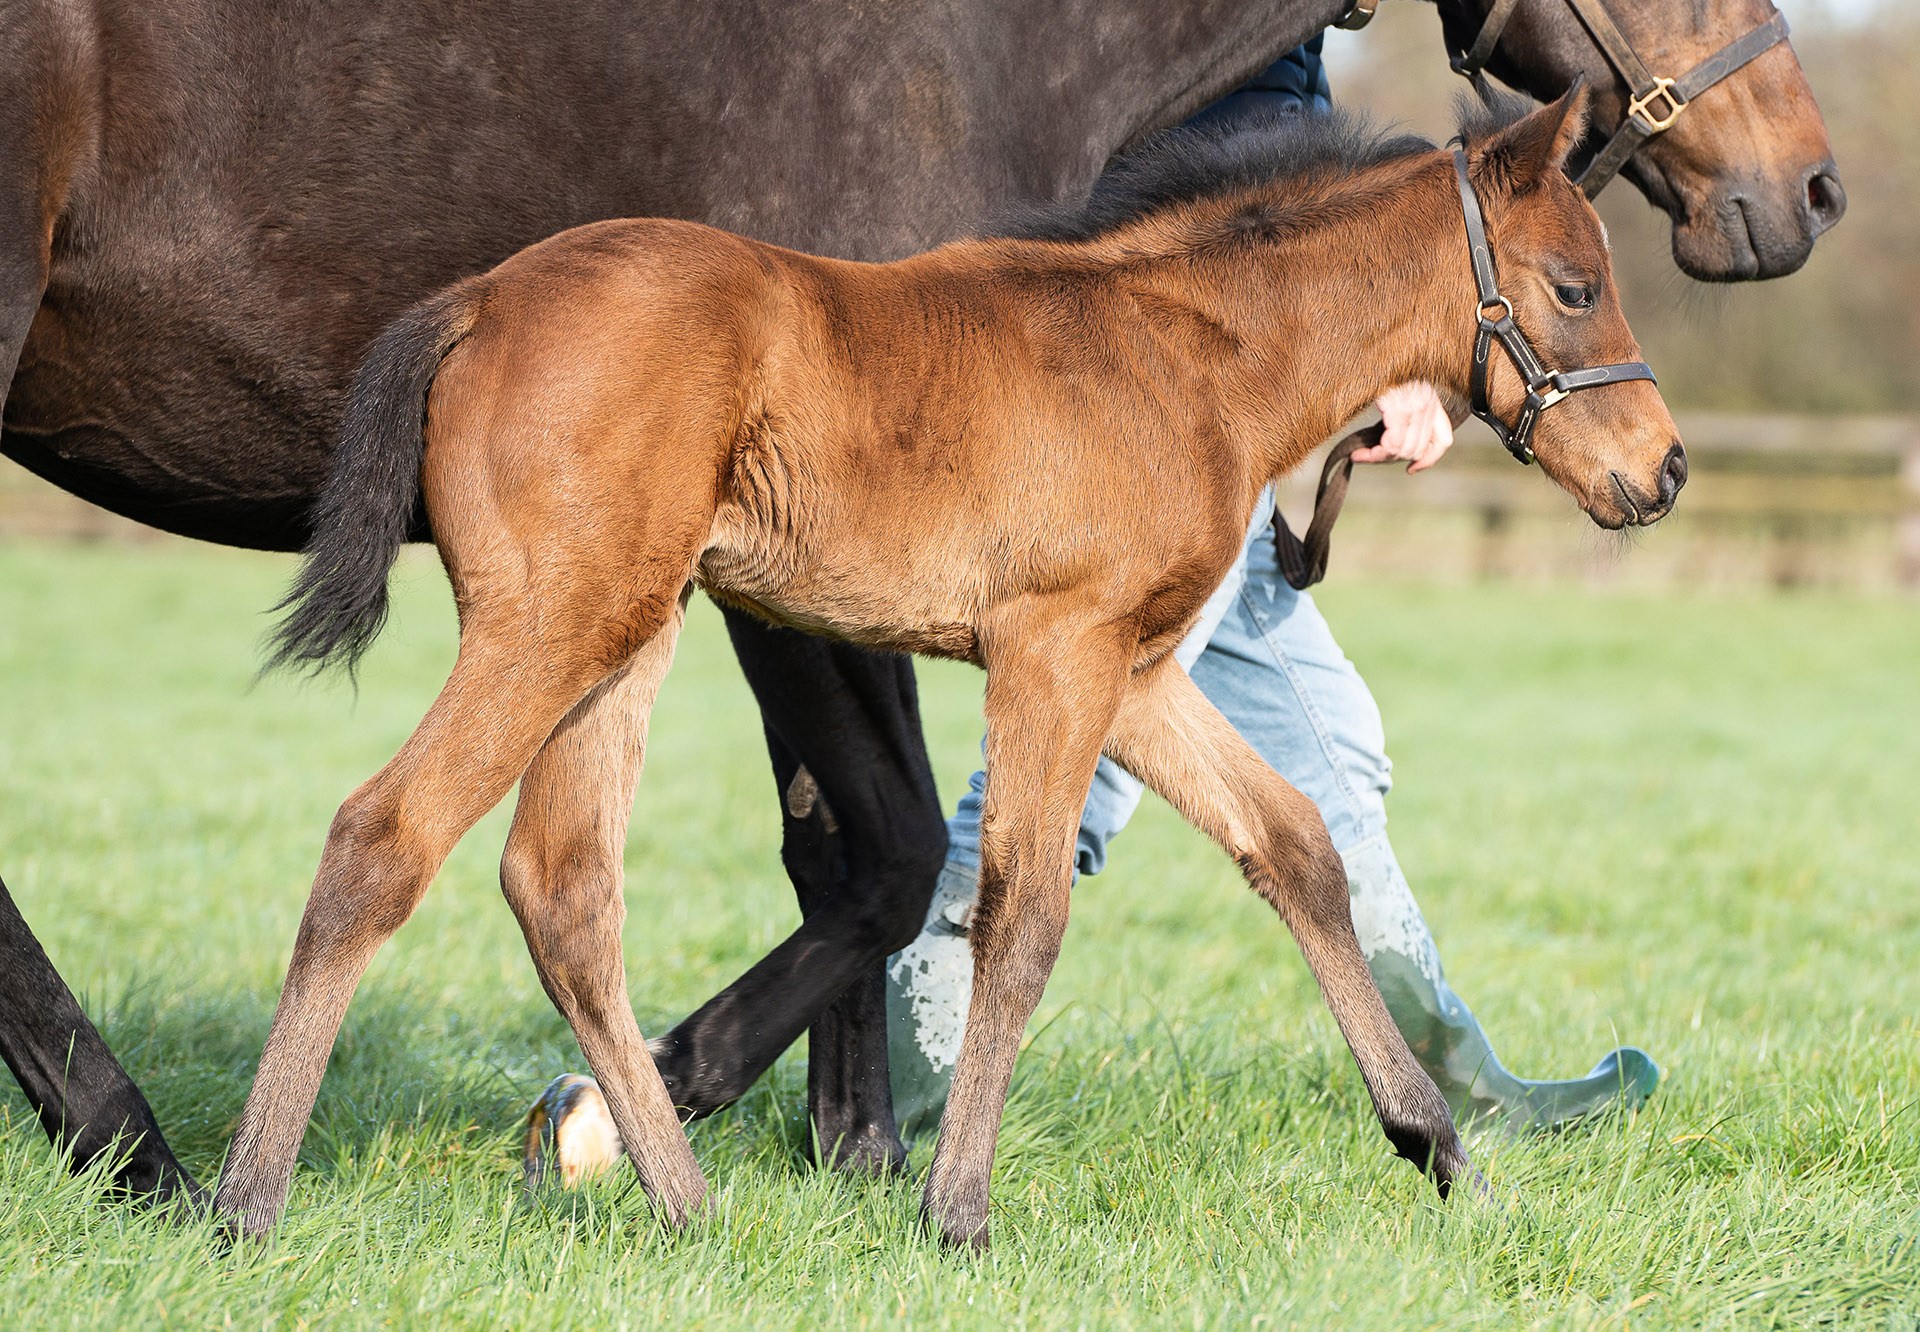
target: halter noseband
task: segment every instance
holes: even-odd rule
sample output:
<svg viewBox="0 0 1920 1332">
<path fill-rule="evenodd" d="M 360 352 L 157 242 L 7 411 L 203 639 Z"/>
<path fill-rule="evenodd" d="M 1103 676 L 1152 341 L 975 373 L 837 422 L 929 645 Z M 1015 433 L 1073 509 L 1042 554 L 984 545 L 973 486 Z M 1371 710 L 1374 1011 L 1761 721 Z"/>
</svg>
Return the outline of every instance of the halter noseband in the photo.
<svg viewBox="0 0 1920 1332">
<path fill-rule="evenodd" d="M 1657 382 L 1648 364 L 1638 361 L 1549 373 L 1513 318 L 1512 302 L 1501 292 L 1477 194 L 1469 178 L 1467 156 L 1457 142 L 1453 149 L 1453 164 L 1478 296 L 1477 327 L 1470 379 L 1471 412 L 1490 427 L 1508 450 L 1523 465 L 1534 462 L 1531 440 L 1539 415 L 1575 391 L 1634 380 Z M 1489 387 L 1491 346 L 1497 338 L 1527 387 L 1527 394 L 1517 420 L 1510 426 L 1500 420 L 1490 404 Z"/>
<path fill-rule="evenodd" d="M 1723 47 L 1678 78 L 1653 75 L 1613 21 L 1602 0 L 1566 0 L 1629 92 L 1627 115 L 1617 130 L 1576 180 L 1590 199 L 1609 183 L 1632 154 L 1649 139 L 1670 129 L 1693 99 L 1789 37 L 1786 16 L 1776 12 L 1770 20 Z M 1470 48 L 1453 58 L 1451 67 L 1470 79 L 1479 73 L 1491 55 L 1519 0 L 1495 0 Z"/>
</svg>

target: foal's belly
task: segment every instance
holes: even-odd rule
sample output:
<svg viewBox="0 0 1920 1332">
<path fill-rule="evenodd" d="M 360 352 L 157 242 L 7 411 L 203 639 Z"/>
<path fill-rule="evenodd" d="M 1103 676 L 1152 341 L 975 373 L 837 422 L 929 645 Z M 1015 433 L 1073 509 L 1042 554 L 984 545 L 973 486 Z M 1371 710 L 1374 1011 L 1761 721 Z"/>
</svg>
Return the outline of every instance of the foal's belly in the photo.
<svg viewBox="0 0 1920 1332">
<path fill-rule="evenodd" d="M 716 517 L 714 531 L 697 564 L 695 579 L 715 599 L 781 625 L 882 650 L 978 661 L 977 633 L 962 584 L 973 571 L 963 566 L 946 570 L 946 577 L 930 577 L 913 568 L 910 552 L 895 551 L 892 558 L 838 558 L 811 556 L 799 541 L 774 538 L 755 530 L 736 507 L 725 506 Z"/>
</svg>

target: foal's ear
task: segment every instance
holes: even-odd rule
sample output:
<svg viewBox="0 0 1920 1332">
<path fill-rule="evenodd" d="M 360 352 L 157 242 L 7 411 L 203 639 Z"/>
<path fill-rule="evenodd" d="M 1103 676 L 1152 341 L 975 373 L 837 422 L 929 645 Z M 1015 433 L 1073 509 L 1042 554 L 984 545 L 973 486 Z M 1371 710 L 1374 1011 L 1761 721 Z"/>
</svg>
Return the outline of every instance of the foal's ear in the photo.
<svg viewBox="0 0 1920 1332">
<path fill-rule="evenodd" d="M 1479 174 L 1491 184 L 1514 194 L 1525 193 L 1562 170 L 1570 154 L 1587 130 L 1590 96 L 1583 77 L 1556 101 L 1534 111 L 1487 138 L 1478 147 L 1476 157 Z"/>
</svg>

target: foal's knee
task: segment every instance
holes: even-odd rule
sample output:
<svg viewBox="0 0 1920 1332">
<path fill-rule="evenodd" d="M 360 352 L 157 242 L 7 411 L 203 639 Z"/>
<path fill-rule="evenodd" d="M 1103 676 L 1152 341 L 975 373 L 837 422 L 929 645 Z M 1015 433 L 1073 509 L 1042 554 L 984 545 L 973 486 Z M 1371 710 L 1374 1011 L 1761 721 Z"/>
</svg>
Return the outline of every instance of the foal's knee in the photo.
<svg viewBox="0 0 1920 1332">
<path fill-rule="evenodd" d="M 1344 864 L 1317 809 L 1303 799 L 1304 809 L 1291 808 L 1270 823 L 1248 848 L 1236 856 L 1250 881 L 1290 922 L 1298 918 L 1324 928 L 1352 929 L 1349 885 Z"/>
</svg>

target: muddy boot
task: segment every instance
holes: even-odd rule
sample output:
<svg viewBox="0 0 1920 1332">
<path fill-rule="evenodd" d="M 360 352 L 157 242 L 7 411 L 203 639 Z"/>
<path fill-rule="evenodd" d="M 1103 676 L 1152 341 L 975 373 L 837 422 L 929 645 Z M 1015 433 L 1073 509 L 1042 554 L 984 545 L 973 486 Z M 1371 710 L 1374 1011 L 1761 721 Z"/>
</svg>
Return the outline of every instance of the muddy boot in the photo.
<svg viewBox="0 0 1920 1332">
<path fill-rule="evenodd" d="M 890 1076 L 896 1119 L 903 1139 L 932 1133 L 938 1128 L 962 1042 L 972 984 L 972 957 L 968 931 L 978 878 L 977 868 L 948 862 L 937 885 L 923 934 L 887 962 L 887 1008 Z"/>
<path fill-rule="evenodd" d="M 1585 1077 L 1566 1080 L 1533 1080 L 1516 1077 L 1501 1064 L 1476 1018 L 1446 982 L 1430 932 L 1382 833 L 1346 853 L 1355 925 L 1369 968 L 1393 1018 L 1417 1059 L 1434 1079 L 1460 1123 L 1498 1121 L 1504 1128 L 1520 1133 L 1561 1128 L 1602 1112 L 1636 1110 L 1655 1089 L 1661 1074 L 1656 1062 L 1636 1047 L 1621 1047 L 1606 1055 Z"/>
<path fill-rule="evenodd" d="M 1516 1077 L 1501 1064 L 1476 1018 L 1440 976 L 1427 976 L 1412 958 L 1385 950 L 1367 956 L 1368 965 L 1397 1026 L 1451 1105 L 1457 1123 L 1496 1121 L 1517 1133 L 1560 1128 L 1599 1112 L 1636 1110 L 1656 1088 L 1661 1070 L 1646 1053 L 1631 1046 L 1610 1051 L 1585 1077 L 1566 1080 L 1535 1080 Z"/>
</svg>

